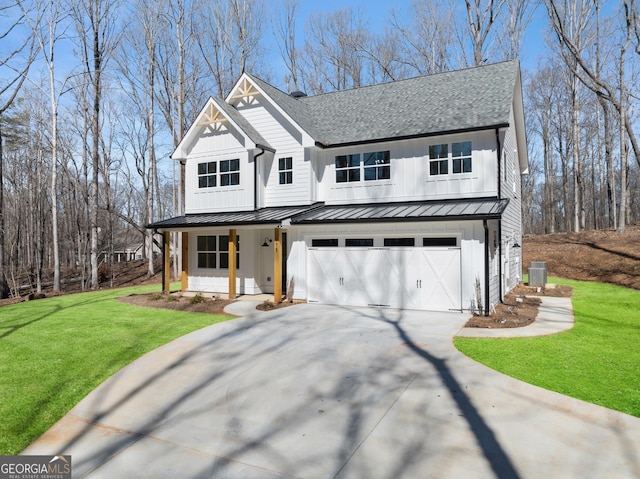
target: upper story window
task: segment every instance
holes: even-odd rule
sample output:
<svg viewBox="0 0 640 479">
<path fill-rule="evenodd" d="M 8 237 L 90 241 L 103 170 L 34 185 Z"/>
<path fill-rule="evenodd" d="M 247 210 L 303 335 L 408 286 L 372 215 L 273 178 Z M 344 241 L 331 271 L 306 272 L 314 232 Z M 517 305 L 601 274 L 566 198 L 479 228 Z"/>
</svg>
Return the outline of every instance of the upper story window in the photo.
<svg viewBox="0 0 640 479">
<path fill-rule="evenodd" d="M 199 188 L 215 187 L 217 182 L 216 171 L 216 162 L 209 162 L 205 163 L 198 163 L 198 184 Z"/>
<path fill-rule="evenodd" d="M 220 185 L 223 186 L 239 185 L 239 159 L 233 159 L 229 160 L 220 160 Z"/>
<path fill-rule="evenodd" d="M 239 159 L 233 159 L 229 160 L 222 160 L 218 162 L 198 163 L 198 188 L 209 188 L 219 186 L 239 185 Z"/>
<path fill-rule="evenodd" d="M 365 181 L 385 179 L 390 179 L 390 151 L 383 151 L 381 152 L 372 152 L 364 154 L 364 175 Z"/>
<path fill-rule="evenodd" d="M 283 158 L 279 158 L 278 162 L 279 178 L 279 184 L 292 184 L 293 166 L 292 157 L 287 157 Z"/>
<path fill-rule="evenodd" d="M 472 164 L 471 141 L 464 142 L 452 143 L 452 150 L 453 172 L 454 174 L 461 173 L 470 173 L 472 170 Z"/>
<path fill-rule="evenodd" d="M 335 157 L 336 177 L 336 183 L 360 181 L 360 154 L 351 154 L 349 155 L 340 155 Z"/>
<path fill-rule="evenodd" d="M 336 183 L 353 182 L 361 181 L 362 177 L 366 181 L 390 179 L 390 151 L 382 151 L 380 152 L 367 152 L 362 155 L 364 161 L 361 161 L 361 156 L 359 153 L 347 155 L 339 155 L 335 157 Z"/>
<path fill-rule="evenodd" d="M 441 144 L 437 145 L 429 145 L 429 163 L 430 175 L 441 175 L 448 174 L 448 144 Z"/>
<path fill-rule="evenodd" d="M 456 142 L 449 144 L 429 145 L 429 172 L 430 176 L 451 174 L 472 173 L 472 142 L 467 141 L 465 142 Z"/>
</svg>

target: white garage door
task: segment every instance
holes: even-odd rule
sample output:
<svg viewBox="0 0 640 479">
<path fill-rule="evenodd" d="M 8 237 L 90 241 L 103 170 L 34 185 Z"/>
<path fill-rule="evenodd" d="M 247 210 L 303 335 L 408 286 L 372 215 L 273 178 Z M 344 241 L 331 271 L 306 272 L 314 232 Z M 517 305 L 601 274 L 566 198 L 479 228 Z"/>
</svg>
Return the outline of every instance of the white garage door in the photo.
<svg viewBox="0 0 640 479">
<path fill-rule="evenodd" d="M 380 306 L 396 308 L 434 310 L 444 311 L 461 309 L 461 285 L 460 248 L 362 248 L 332 247 L 330 248 L 309 248 L 307 254 L 307 278 L 309 302 L 363 306 Z"/>
</svg>

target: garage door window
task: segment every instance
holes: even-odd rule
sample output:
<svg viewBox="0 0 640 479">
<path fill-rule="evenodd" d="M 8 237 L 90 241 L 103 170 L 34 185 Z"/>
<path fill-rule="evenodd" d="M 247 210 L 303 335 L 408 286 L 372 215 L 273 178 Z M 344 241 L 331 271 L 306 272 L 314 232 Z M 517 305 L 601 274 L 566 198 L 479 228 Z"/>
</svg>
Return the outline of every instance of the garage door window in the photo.
<svg viewBox="0 0 640 479">
<path fill-rule="evenodd" d="M 336 238 L 321 238 L 319 239 L 312 239 L 312 247 L 337 247 L 338 245 L 338 239 Z"/>
<path fill-rule="evenodd" d="M 345 239 L 345 246 L 348 247 L 373 247 L 373 238 L 349 238 Z"/>
<path fill-rule="evenodd" d="M 415 247 L 415 238 L 384 238 L 384 247 Z"/>
<path fill-rule="evenodd" d="M 457 247 L 457 237 L 424 237 L 423 240 L 423 247 Z"/>
</svg>

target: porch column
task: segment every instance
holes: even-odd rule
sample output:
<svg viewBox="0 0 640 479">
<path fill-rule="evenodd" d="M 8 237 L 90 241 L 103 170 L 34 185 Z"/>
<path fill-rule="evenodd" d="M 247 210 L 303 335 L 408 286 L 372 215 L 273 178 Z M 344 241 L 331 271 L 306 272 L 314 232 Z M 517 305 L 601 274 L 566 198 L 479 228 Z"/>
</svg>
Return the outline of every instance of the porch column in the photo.
<svg viewBox="0 0 640 479">
<path fill-rule="evenodd" d="M 182 238 L 181 261 L 182 265 L 181 278 L 181 289 L 184 293 L 188 287 L 189 254 L 188 241 L 188 232 L 182 232 Z"/>
<path fill-rule="evenodd" d="M 166 231 L 163 234 L 163 247 L 162 251 L 163 257 L 162 289 L 163 293 L 168 294 L 170 291 L 170 277 L 171 271 L 170 260 L 171 256 L 170 247 L 170 232 Z"/>
<path fill-rule="evenodd" d="M 282 228 L 275 228 L 274 233 L 274 276 L 273 280 L 274 286 L 274 302 L 277 303 L 281 302 L 283 294 L 282 283 Z"/>
<path fill-rule="evenodd" d="M 235 298 L 236 294 L 236 247 L 237 235 L 235 229 L 229 229 L 228 252 L 229 257 L 228 260 L 229 287 L 229 299 Z"/>
</svg>

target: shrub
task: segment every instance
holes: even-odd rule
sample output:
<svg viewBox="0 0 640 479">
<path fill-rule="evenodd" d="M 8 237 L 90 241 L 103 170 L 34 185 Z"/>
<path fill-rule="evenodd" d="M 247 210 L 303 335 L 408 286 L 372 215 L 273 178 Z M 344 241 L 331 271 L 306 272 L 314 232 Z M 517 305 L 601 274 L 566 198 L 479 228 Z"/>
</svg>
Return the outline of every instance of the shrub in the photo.
<svg viewBox="0 0 640 479">
<path fill-rule="evenodd" d="M 190 303 L 193 304 L 199 304 L 205 302 L 205 297 L 200 293 L 195 294 L 190 300 Z"/>
</svg>

